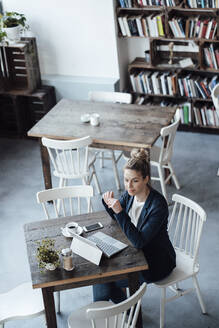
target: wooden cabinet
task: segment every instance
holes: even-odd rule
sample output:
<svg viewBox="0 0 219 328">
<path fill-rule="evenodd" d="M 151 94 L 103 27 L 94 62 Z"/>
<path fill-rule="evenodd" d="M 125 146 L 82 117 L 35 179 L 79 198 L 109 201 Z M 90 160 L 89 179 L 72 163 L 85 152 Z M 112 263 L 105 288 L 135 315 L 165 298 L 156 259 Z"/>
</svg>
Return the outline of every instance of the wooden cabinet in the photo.
<svg viewBox="0 0 219 328">
<path fill-rule="evenodd" d="M 148 0 L 124 1 L 119 0 L 117 10 L 119 37 L 149 38 L 149 49 L 145 53 L 145 58 L 138 57 L 128 65 L 128 69 L 130 80 L 130 90 L 133 94 L 136 103 L 154 103 L 164 105 L 177 105 L 181 110 L 181 129 L 185 130 L 202 132 L 219 133 L 219 118 L 216 113 L 211 97 L 211 91 L 214 85 L 219 83 L 219 8 L 209 8 L 218 4 L 213 0 L 206 0 L 180 1 L 176 2 L 172 0 Z M 199 8 L 189 8 L 195 5 Z M 208 8 L 201 8 L 207 5 Z"/>
</svg>

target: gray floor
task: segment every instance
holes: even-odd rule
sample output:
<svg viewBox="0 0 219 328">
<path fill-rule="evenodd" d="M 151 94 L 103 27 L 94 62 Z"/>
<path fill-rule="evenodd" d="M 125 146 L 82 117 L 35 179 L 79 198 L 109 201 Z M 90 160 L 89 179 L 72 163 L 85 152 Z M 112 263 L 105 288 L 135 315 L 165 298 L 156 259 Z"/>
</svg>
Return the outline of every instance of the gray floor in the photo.
<svg viewBox="0 0 219 328">
<path fill-rule="evenodd" d="M 177 192 L 198 202 L 207 212 L 207 221 L 205 225 L 201 241 L 200 256 L 200 269 L 199 280 L 204 300 L 206 304 L 208 315 L 202 315 L 196 296 L 191 293 L 171 303 L 166 306 L 166 327 L 171 328 L 193 327 L 206 328 L 219 327 L 219 236 L 219 178 L 216 174 L 219 163 L 218 150 L 219 136 L 212 135 L 177 132 L 174 151 L 173 164 L 182 188 Z M 42 178 L 39 148 L 35 140 L 6 139 L 2 138 L 0 142 L 0 261 L 0 293 L 20 283 L 30 279 L 29 271 L 24 240 L 23 227 L 24 223 L 43 219 L 43 213 L 41 207 L 37 204 L 35 195 L 37 191 L 44 189 Z M 61 292 L 61 303 L 62 313 L 58 318 L 58 327 L 67 327 L 66 323 L 67 317 L 71 310 L 92 301 L 91 287 Z M 143 300 L 143 313 L 144 327 L 154 328 L 159 326 L 159 290 L 150 284 Z M 104 169 L 99 169 L 99 163 L 96 165 L 103 191 L 110 189 L 116 190 L 109 161 Z M 32 327 L 36 328 L 45 327 L 43 317 L 30 320 L 25 320 L 7 323 L 6 328 Z M 102 209 L 100 196 L 95 196 L 94 210 Z M 168 186 L 169 199 L 176 191 L 173 186 Z M 122 168 L 124 162 L 122 160 L 119 167 Z M 120 170 L 120 177 L 122 182 L 122 170 Z M 159 190 L 159 184 L 153 185 Z"/>
</svg>

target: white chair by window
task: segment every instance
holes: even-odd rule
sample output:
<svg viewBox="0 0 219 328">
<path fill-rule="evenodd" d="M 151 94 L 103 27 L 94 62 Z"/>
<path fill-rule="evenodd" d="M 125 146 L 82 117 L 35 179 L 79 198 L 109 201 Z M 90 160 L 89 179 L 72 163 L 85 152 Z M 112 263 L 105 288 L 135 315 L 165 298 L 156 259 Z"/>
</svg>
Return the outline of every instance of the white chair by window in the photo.
<svg viewBox="0 0 219 328">
<path fill-rule="evenodd" d="M 21 284 L 5 293 L 0 294 L 0 327 L 3 328 L 6 322 L 11 321 L 22 319 L 31 318 L 43 315 L 45 315 L 45 313 L 43 301 L 42 294 L 40 289 L 33 289 L 31 282 L 27 282 Z"/>
<path fill-rule="evenodd" d="M 93 91 L 92 91 L 90 91 L 88 95 L 88 99 L 91 101 L 96 102 L 109 102 L 113 103 L 130 104 L 132 100 L 132 95 L 128 93 L 116 92 Z M 101 151 L 98 148 L 98 153 L 100 153 L 101 165 L 102 168 L 104 159 L 111 160 L 112 162 L 115 178 L 117 189 L 119 190 L 121 189 L 118 171 L 117 166 L 117 164 L 123 153 L 121 151 L 117 158 L 116 154 L 113 150 Z"/>
<path fill-rule="evenodd" d="M 219 120 L 219 84 L 217 84 L 213 89 L 211 94 L 214 106 L 215 107 L 218 118 Z M 219 176 L 219 167 L 217 171 L 217 176 Z"/>
<path fill-rule="evenodd" d="M 173 150 L 173 145 L 175 136 L 179 123 L 179 113 L 177 110 L 176 120 L 175 122 L 166 127 L 163 127 L 160 132 L 160 135 L 162 139 L 162 143 L 161 148 L 155 145 L 151 148 L 150 153 L 150 165 L 157 167 L 158 171 L 158 177 L 151 176 L 151 180 L 160 181 L 161 187 L 162 192 L 165 198 L 167 199 L 166 185 L 172 176 L 174 182 L 177 189 L 180 189 L 180 186 L 171 163 L 171 161 Z M 125 160 L 129 160 L 130 153 L 124 151 L 124 156 Z M 165 180 L 164 169 L 168 169 L 168 175 Z"/>
<path fill-rule="evenodd" d="M 201 307 L 202 313 L 206 314 L 205 306 L 201 294 L 197 278 L 197 275 L 199 271 L 198 254 L 203 224 L 206 220 L 206 213 L 197 203 L 187 198 L 177 194 L 174 194 L 172 198 L 174 205 L 168 227 L 168 231 L 172 242 L 176 252 L 176 267 L 168 277 L 154 284 L 161 289 L 160 308 L 160 328 L 164 328 L 165 308 L 166 303 L 195 290 Z M 179 283 L 191 278 L 194 284 L 194 288 L 183 289 L 179 287 Z M 168 298 L 166 295 L 167 286 L 176 294 Z"/>
<path fill-rule="evenodd" d="M 146 283 L 143 283 L 136 293 L 135 293 L 126 300 L 118 304 L 114 304 L 110 302 L 106 301 L 101 301 L 92 303 L 71 313 L 68 319 L 68 328 L 74 328 L 72 327 L 83 328 L 91 328 L 89 327 L 98 328 L 121 328 L 125 327 L 129 328 L 133 328 L 135 327 L 139 312 L 142 298 L 146 290 Z"/>
<path fill-rule="evenodd" d="M 69 186 L 61 188 L 57 188 L 49 189 L 38 192 L 36 196 L 37 198 L 37 202 L 41 204 L 43 208 L 45 215 L 46 219 L 56 218 L 61 216 L 63 217 L 67 216 L 71 216 L 81 214 L 81 202 L 84 198 L 87 203 L 87 213 L 91 212 L 91 198 L 93 195 L 93 187 L 88 185 L 84 185 L 80 186 Z M 60 293 L 58 290 L 57 295 L 57 312 L 60 313 Z M 52 204 L 49 204 L 50 201 L 52 201 Z M 59 206 L 59 202 L 61 203 Z M 53 214 L 52 216 L 51 211 Z"/>
<path fill-rule="evenodd" d="M 56 140 L 43 137 L 42 139 L 42 143 L 47 149 L 52 163 L 54 168 L 53 174 L 60 179 L 59 182 L 59 187 L 66 186 L 67 180 L 72 179 L 82 179 L 83 184 L 91 185 L 90 184 L 93 178 L 94 178 L 95 185 L 99 193 L 101 193 L 100 187 L 95 168 L 94 164 L 96 159 L 95 154 L 90 152 L 89 146 L 92 142 L 92 138 L 88 136 L 79 139 L 69 140 Z"/>
</svg>

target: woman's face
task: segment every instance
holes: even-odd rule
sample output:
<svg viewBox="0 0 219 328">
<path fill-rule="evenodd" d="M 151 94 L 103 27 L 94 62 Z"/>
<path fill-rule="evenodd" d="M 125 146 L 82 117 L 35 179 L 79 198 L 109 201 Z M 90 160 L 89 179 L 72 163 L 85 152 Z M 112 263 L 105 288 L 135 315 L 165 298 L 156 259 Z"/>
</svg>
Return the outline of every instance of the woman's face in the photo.
<svg viewBox="0 0 219 328">
<path fill-rule="evenodd" d="M 148 188 L 147 186 L 148 180 L 148 176 L 145 178 L 143 178 L 141 172 L 134 170 L 129 169 L 125 169 L 124 172 L 124 182 L 125 188 L 128 192 L 130 196 L 134 196 L 144 194 Z"/>
</svg>

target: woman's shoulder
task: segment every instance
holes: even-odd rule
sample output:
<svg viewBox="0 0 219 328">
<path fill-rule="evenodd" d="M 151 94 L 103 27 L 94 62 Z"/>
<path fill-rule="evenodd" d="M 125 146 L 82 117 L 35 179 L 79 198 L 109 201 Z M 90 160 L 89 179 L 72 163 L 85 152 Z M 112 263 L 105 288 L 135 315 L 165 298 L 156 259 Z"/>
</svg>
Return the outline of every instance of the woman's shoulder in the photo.
<svg viewBox="0 0 219 328">
<path fill-rule="evenodd" d="M 164 196 L 159 192 L 151 187 L 150 194 L 151 202 L 156 206 L 160 206 L 169 208 L 168 207 L 168 205 L 166 200 Z"/>
</svg>

